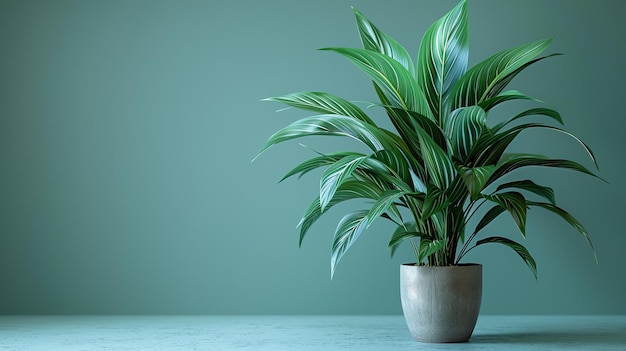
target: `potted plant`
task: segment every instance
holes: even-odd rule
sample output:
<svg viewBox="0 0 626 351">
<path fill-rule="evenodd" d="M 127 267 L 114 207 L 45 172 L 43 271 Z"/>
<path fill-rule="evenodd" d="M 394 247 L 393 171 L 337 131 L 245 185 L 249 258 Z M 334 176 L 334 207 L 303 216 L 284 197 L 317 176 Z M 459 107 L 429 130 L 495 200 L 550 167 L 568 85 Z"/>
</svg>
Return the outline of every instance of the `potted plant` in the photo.
<svg viewBox="0 0 626 351">
<path fill-rule="evenodd" d="M 300 222 L 300 244 L 313 223 L 334 205 L 352 199 L 371 199 L 371 207 L 346 214 L 335 230 L 331 259 L 331 278 L 340 259 L 372 222 L 381 217 L 394 223 L 397 229 L 390 235 L 389 247 L 393 253 L 400 243 L 408 242 L 415 253 L 416 263 L 401 265 L 401 302 L 408 326 L 415 340 L 429 342 L 460 342 L 468 340 L 476 323 L 481 301 L 482 266 L 478 264 L 462 264 L 462 258 L 475 247 L 490 243 L 502 244 L 517 253 L 536 277 L 537 271 L 535 260 L 523 245 L 508 238 L 497 236 L 479 237 L 481 230 L 503 213 L 508 212 L 524 237 L 527 209 L 537 207 L 552 212 L 569 223 L 591 244 L 587 231 L 572 215 L 556 205 L 553 189 L 526 179 L 510 180 L 515 170 L 531 166 L 563 168 L 595 176 L 591 171 L 577 162 L 532 154 L 508 153 L 507 149 L 522 131 L 540 128 L 562 133 L 575 139 L 594 162 L 595 158 L 590 148 L 574 135 L 554 125 L 563 121 L 555 109 L 539 107 L 524 110 L 497 123 L 488 118 L 494 107 L 512 100 L 535 100 L 518 91 L 505 89 L 515 76 L 531 65 L 558 54 L 541 55 L 552 39 L 544 39 L 502 51 L 468 69 L 468 18 L 466 1 L 462 0 L 448 13 L 432 25 L 423 36 L 415 64 L 405 48 L 378 28 L 358 11 L 354 10 L 359 32 L 364 48 L 325 48 L 347 58 L 372 79 L 374 89 L 381 102 L 370 105 L 371 111 L 384 111 L 393 124 L 394 131 L 382 128 L 364 109 L 340 97 L 325 92 L 302 92 L 266 99 L 317 113 L 286 126 L 271 136 L 261 152 L 278 143 L 307 136 L 320 135 L 349 137 L 367 146 L 369 153 L 353 152 L 320 153 L 289 171 L 283 179 L 323 167 L 319 195 L 309 206 Z M 475 219 L 478 223 L 469 229 L 468 223 Z"/>
</svg>

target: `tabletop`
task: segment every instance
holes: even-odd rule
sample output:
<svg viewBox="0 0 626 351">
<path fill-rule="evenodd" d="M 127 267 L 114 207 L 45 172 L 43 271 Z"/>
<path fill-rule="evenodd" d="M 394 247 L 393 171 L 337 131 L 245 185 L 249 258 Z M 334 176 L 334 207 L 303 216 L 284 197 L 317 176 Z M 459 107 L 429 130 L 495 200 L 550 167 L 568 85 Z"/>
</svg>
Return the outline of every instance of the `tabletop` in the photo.
<svg viewBox="0 0 626 351">
<path fill-rule="evenodd" d="M 584 350 L 626 350 L 626 316 L 515 316 L 481 315 L 473 335 L 468 343 L 454 344 L 430 344 L 418 343 L 412 339 L 401 315 L 379 316 L 0 316 L 0 350 L 38 351 L 59 350 L 268 350 L 276 351 L 287 350 L 315 351 L 350 350 Z"/>
</svg>

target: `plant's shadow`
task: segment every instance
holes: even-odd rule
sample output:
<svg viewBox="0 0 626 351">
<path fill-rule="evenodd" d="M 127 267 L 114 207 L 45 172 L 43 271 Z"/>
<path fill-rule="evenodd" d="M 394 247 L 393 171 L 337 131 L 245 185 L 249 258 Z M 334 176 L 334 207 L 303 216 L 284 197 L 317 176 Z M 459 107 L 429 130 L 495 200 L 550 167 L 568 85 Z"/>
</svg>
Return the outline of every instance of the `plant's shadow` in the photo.
<svg viewBox="0 0 626 351">
<path fill-rule="evenodd" d="M 476 334 L 471 337 L 470 342 L 474 344 L 535 344 L 571 346 L 582 345 L 622 345 L 626 348 L 626 329 L 606 330 L 592 330 L 543 331 L 523 332 L 517 333 L 513 332 L 480 334 Z"/>
</svg>

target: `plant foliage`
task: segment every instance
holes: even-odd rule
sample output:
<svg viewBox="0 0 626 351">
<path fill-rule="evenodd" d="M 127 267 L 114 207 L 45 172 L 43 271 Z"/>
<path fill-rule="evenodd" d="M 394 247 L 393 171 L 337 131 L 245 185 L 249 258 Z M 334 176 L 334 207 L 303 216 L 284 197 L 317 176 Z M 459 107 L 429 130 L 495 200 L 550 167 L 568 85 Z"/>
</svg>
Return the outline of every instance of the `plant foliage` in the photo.
<svg viewBox="0 0 626 351">
<path fill-rule="evenodd" d="M 322 92 L 303 92 L 265 99 L 317 113 L 288 125 L 271 136 L 262 151 L 278 143 L 312 135 L 347 136 L 366 145 L 371 153 L 345 152 L 319 155 L 295 167 L 283 179 L 325 166 L 320 183 L 320 194 L 310 205 L 300 222 L 300 244 L 314 222 L 337 203 L 354 199 L 371 199 L 371 208 L 348 213 L 339 223 L 334 236 L 331 258 L 331 277 L 344 254 L 375 219 L 383 217 L 397 225 L 388 243 L 393 253 L 401 242 L 410 242 L 418 264 L 439 265 L 455 265 L 469 250 L 487 243 L 498 243 L 513 249 L 523 260 L 535 276 L 537 271 L 535 260 L 524 246 L 508 238 L 493 236 L 478 240 L 477 235 L 498 216 L 506 211 L 525 238 L 527 213 L 530 207 L 540 207 L 558 215 L 571 225 L 592 245 L 586 230 L 574 217 L 556 205 L 553 189 L 529 180 L 501 180 L 519 168 L 534 166 L 563 168 L 595 176 L 592 172 L 577 162 L 529 154 L 510 154 L 506 150 L 522 131 L 542 128 L 564 133 L 579 142 L 595 164 L 596 160 L 590 148 L 574 135 L 558 127 L 538 122 L 520 124 L 521 119 L 532 117 L 563 124 L 558 111 L 546 108 L 535 108 L 523 111 L 496 125 L 488 124 L 489 113 L 494 107 L 507 101 L 524 100 L 537 101 L 516 90 L 504 90 L 516 75 L 528 67 L 555 54 L 541 56 L 552 39 L 540 40 L 501 51 L 468 69 L 468 20 L 466 0 L 462 0 L 448 13 L 432 25 L 423 36 L 415 65 L 405 48 L 378 28 L 358 11 L 354 10 L 363 48 L 322 48 L 343 56 L 370 77 L 381 103 L 372 105 L 384 109 L 396 131 L 386 130 L 376 125 L 373 118 L 355 104 L 334 95 Z M 468 221 L 479 214 L 483 214 L 471 234 L 466 238 Z M 530 201 L 527 196 L 538 197 L 548 202 Z M 484 205 L 491 206 L 485 211 L 476 211 Z"/>
</svg>

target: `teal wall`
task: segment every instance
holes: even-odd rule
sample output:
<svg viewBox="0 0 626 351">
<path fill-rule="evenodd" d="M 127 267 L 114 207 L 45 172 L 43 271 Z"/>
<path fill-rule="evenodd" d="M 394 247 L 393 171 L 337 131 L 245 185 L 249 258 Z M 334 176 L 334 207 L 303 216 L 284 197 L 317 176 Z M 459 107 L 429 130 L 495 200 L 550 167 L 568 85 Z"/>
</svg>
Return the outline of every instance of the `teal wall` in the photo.
<svg viewBox="0 0 626 351">
<path fill-rule="evenodd" d="M 305 90 L 327 90 L 352 100 L 374 100 L 369 81 L 340 56 L 315 50 L 324 46 L 360 46 L 350 5 L 358 9 L 415 53 L 424 29 L 454 5 L 455 1 L 400 0 L 236 1 L 0 1 L 0 314 L 142 313 L 277 314 L 399 314 L 398 265 L 413 259 L 407 246 L 392 260 L 386 247 L 390 226 L 377 222 L 342 260 L 333 282 L 329 278 L 330 239 L 336 223 L 351 204 L 333 210 L 316 224 L 299 250 L 295 225 L 316 191 L 319 173 L 278 185 L 280 176 L 311 153 L 294 143 L 274 147 L 252 164 L 251 160 L 272 132 L 303 115 L 295 111 L 275 113 L 279 105 L 259 102 L 264 97 Z M 566 53 L 529 69 L 510 86 L 538 98 L 562 112 L 568 129 L 584 139 L 596 152 L 606 183 L 568 171 L 550 170 L 537 174 L 538 180 L 554 186 L 559 203 L 588 226 L 601 263 L 596 267 L 590 250 L 573 229 L 559 219 L 539 211 L 530 211 L 527 245 L 539 263 L 537 282 L 515 254 L 499 247 L 487 247 L 469 254 L 466 260 L 484 263 L 485 277 L 483 314 L 583 314 L 626 313 L 626 278 L 623 260 L 626 241 L 622 223 L 626 190 L 623 152 L 626 148 L 624 106 L 626 7 L 622 1 L 527 0 L 523 1 L 475 0 L 469 2 L 471 59 L 474 63 L 498 50 L 545 37 L 555 37 L 550 51 Z M 591 166 L 580 147 L 565 136 L 541 132 L 525 135 L 516 146 L 546 151 L 553 157 L 569 157 Z M 352 143 L 331 139 L 310 139 L 306 144 L 328 151 L 352 147 Z M 509 217 L 492 224 L 490 234 L 519 237 Z"/>
</svg>

